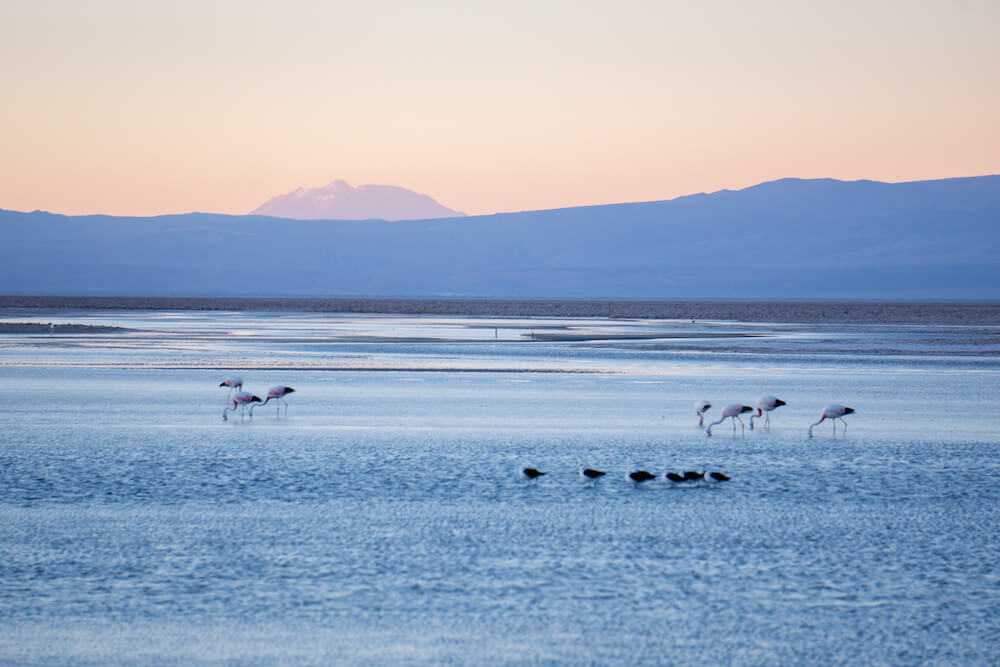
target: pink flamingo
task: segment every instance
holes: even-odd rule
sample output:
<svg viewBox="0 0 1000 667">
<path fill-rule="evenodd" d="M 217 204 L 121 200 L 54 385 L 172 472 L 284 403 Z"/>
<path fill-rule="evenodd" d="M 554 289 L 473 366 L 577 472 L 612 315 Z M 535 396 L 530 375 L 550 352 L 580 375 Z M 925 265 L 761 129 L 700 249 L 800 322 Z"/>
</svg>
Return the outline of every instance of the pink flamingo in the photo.
<svg viewBox="0 0 1000 667">
<path fill-rule="evenodd" d="M 704 413 L 708 411 L 712 407 L 710 402 L 706 400 L 699 400 L 694 403 L 696 413 L 699 417 L 699 427 L 704 427 Z"/>
<path fill-rule="evenodd" d="M 221 387 L 225 386 L 230 388 L 229 394 L 227 394 L 227 400 L 232 395 L 233 390 L 242 390 L 243 384 L 243 378 L 238 376 L 234 376 L 226 379 L 218 385 Z"/>
<path fill-rule="evenodd" d="M 236 410 L 239 406 L 241 414 L 241 419 L 245 412 L 246 405 L 252 403 L 258 403 L 262 400 L 258 396 L 239 390 L 235 394 L 232 400 L 232 407 L 227 406 L 222 413 L 222 421 L 228 421 L 227 413 L 231 410 Z M 251 419 L 252 417 L 252 406 L 251 408 Z"/>
<path fill-rule="evenodd" d="M 711 430 L 713 426 L 720 424 L 727 418 L 733 418 L 733 432 L 735 436 L 735 424 L 737 420 L 740 422 L 742 430 L 745 434 L 745 425 L 739 415 L 754 410 L 749 406 L 738 404 L 729 404 L 723 408 L 722 417 L 717 421 L 710 424 L 707 429 L 707 435 L 712 436 Z"/>
<path fill-rule="evenodd" d="M 831 404 L 824 409 L 820 418 L 816 423 L 810 425 L 808 433 L 809 437 L 813 436 L 813 428 L 827 419 L 831 419 L 833 426 L 835 437 L 836 431 L 836 420 L 839 419 L 844 425 L 843 435 L 846 435 L 847 424 L 842 416 L 856 412 L 853 408 L 847 407 L 837 404 Z"/>
<path fill-rule="evenodd" d="M 750 429 L 754 430 L 754 418 L 765 417 L 765 426 L 770 428 L 770 421 L 769 412 L 787 404 L 782 400 L 770 395 L 766 395 L 759 398 L 756 402 L 756 412 L 750 418 Z"/>
<path fill-rule="evenodd" d="M 272 399 L 276 400 L 277 416 L 280 416 L 280 403 L 284 403 L 286 408 L 286 417 L 288 406 L 287 402 L 283 397 L 288 394 L 295 392 L 294 388 L 281 385 L 277 385 L 270 388 L 266 394 L 266 398 L 260 406 L 266 405 Z M 253 413 L 253 409 L 258 406 L 254 405 L 250 407 L 250 415 L 252 420 Z"/>
</svg>

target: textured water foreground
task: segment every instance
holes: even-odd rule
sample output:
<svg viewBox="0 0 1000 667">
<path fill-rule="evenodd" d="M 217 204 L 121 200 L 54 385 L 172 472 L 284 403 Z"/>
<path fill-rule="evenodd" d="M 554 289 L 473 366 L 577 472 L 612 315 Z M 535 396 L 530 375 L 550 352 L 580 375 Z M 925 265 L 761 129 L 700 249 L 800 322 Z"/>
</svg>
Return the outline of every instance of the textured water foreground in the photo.
<svg viewBox="0 0 1000 667">
<path fill-rule="evenodd" d="M 56 309 L 0 311 L 0 322 L 122 327 L 128 331 L 0 333 L 0 377 L 7 401 L 0 450 L 0 662 L 31 664 L 435 664 L 612 663 L 647 664 L 995 664 L 1000 658 L 1000 459 L 994 413 L 1000 366 L 998 324 L 965 322 L 817 323 L 566 317 L 524 317 L 186 310 Z M 696 425 L 694 399 L 711 399 L 710 421 L 727 402 L 750 402 L 768 392 L 789 403 L 773 413 L 771 429 L 717 428 L 710 439 Z M 218 383 L 236 373 L 254 393 L 280 383 L 294 386 L 287 416 L 267 406 L 250 419 L 220 420 L 227 390 Z M 724 470 L 733 480 L 715 487 L 626 484 L 627 472 L 702 470 Z M 855 407 L 846 435 L 824 423 L 808 439 L 807 428 L 830 401 Z M 582 465 L 609 472 L 597 485 L 580 481 Z M 548 472 L 535 484 L 518 477 L 524 465 Z"/>
</svg>

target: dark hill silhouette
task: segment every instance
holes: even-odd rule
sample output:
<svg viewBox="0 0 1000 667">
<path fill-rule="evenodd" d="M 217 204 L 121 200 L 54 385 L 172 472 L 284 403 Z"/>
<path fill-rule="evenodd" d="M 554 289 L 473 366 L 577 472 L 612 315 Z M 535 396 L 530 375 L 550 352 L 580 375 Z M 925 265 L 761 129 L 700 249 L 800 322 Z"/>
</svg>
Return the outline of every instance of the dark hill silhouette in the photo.
<svg viewBox="0 0 1000 667">
<path fill-rule="evenodd" d="M 0 293 L 41 294 L 463 296 L 597 298 L 730 298 L 999 299 L 1000 290 L 1000 175 L 893 184 L 859 181 L 783 179 L 740 190 L 688 196 L 668 201 L 609 205 L 459 218 L 397 222 L 308 221 L 195 213 L 151 218 L 68 217 L 44 213 L 0 212 Z"/>
</svg>

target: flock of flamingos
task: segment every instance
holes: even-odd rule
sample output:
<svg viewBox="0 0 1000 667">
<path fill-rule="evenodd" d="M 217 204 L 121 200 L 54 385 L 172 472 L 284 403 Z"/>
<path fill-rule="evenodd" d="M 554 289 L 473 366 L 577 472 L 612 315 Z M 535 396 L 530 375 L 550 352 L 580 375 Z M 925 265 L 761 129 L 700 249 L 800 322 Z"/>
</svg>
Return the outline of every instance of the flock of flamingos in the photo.
<svg viewBox="0 0 1000 667">
<path fill-rule="evenodd" d="M 275 400 L 277 413 L 280 414 L 281 402 L 285 405 L 287 416 L 288 403 L 283 397 L 295 391 L 292 387 L 281 385 L 276 385 L 268 389 L 265 400 L 253 394 L 243 391 L 243 378 L 238 376 L 225 379 L 219 386 L 231 388 L 228 397 L 232 404 L 223 410 L 222 421 L 228 421 L 228 412 L 240 409 L 241 419 L 247 411 L 252 419 L 254 408 L 265 405 L 270 401 Z"/>
<path fill-rule="evenodd" d="M 228 421 L 228 412 L 240 409 L 241 419 L 248 411 L 251 420 L 254 409 L 275 400 L 277 412 L 279 416 L 282 402 L 287 415 L 288 404 L 284 397 L 295 390 L 290 386 L 276 385 L 268 389 L 265 400 L 243 389 L 243 379 L 237 376 L 225 379 L 219 386 L 229 387 L 230 392 L 227 398 L 232 403 L 223 410 L 222 421 Z M 763 418 L 765 426 L 770 427 L 770 411 L 787 404 L 782 400 L 771 395 L 759 397 L 754 407 L 737 403 L 726 405 L 722 410 L 721 417 L 707 426 L 706 435 L 711 437 L 713 428 L 728 419 L 732 420 L 734 436 L 737 420 L 745 433 L 745 425 L 739 415 L 751 412 L 749 429 L 754 430 L 754 418 Z M 664 476 L 664 481 L 675 484 L 692 483 L 712 484 L 730 480 L 724 473 L 707 471 L 668 472 Z M 818 421 L 810 425 L 808 432 L 809 437 L 813 437 L 813 428 L 829 418 L 833 424 L 834 434 L 836 436 L 836 421 L 841 420 L 846 435 L 847 422 L 842 417 L 855 412 L 852 408 L 837 404 L 831 404 L 824 409 Z M 644 470 L 637 470 L 626 474 L 626 480 L 633 484 L 639 484 L 657 478 L 654 474 Z M 712 406 L 708 400 L 695 401 L 694 407 L 699 420 L 699 427 L 705 427 L 704 420 L 705 414 Z M 607 472 L 590 468 L 582 468 L 579 475 L 586 481 L 595 482 L 604 476 Z M 520 472 L 521 476 L 530 481 L 534 481 L 547 473 L 532 468 L 523 468 Z"/>
<path fill-rule="evenodd" d="M 766 426 L 770 426 L 770 411 L 787 404 L 782 400 L 770 395 L 766 395 L 759 398 L 756 402 L 756 408 L 736 403 L 727 405 L 723 408 L 721 418 L 708 426 L 706 430 L 707 437 L 712 435 L 712 427 L 722 423 L 726 419 L 731 418 L 733 422 L 733 430 L 735 435 L 736 421 L 740 421 L 741 427 L 745 429 L 745 425 L 738 415 L 753 412 L 750 418 L 750 430 L 754 429 L 754 418 L 764 417 Z M 836 420 L 840 420 L 843 424 L 843 431 L 846 435 L 847 422 L 842 417 L 854 412 L 855 409 L 838 404 L 829 404 L 823 411 L 818 421 L 810 425 L 808 432 L 809 437 L 813 437 L 813 428 L 829 418 L 833 424 L 834 434 L 836 434 Z M 703 400 L 694 403 L 696 413 L 699 417 L 699 426 L 704 428 L 704 415 L 712 406 L 710 402 Z"/>
<path fill-rule="evenodd" d="M 274 400 L 280 415 L 280 404 L 284 403 L 287 415 L 288 402 L 283 397 L 295 391 L 291 386 L 276 385 L 268 389 L 265 400 L 242 389 L 243 383 L 241 376 L 226 378 L 219 386 L 231 388 L 228 399 L 233 403 L 225 408 L 222 414 L 222 421 L 228 421 L 228 412 L 239 409 L 242 415 L 246 413 L 248 405 L 251 420 L 254 408 Z M 767 394 L 756 401 L 756 408 L 738 403 L 726 405 L 722 410 L 722 416 L 716 421 L 709 424 L 706 430 L 707 436 L 711 436 L 713 427 L 720 424 L 727 419 L 732 419 L 734 435 L 737 420 L 745 432 L 745 425 L 739 415 L 752 412 L 750 419 L 750 430 L 754 429 L 754 418 L 764 418 L 766 427 L 770 426 L 770 412 L 786 404 L 783 400 Z M 813 428 L 827 419 L 832 420 L 835 436 L 836 432 L 836 420 L 841 420 L 846 434 L 847 423 L 843 417 L 854 412 L 853 408 L 837 404 L 831 404 L 824 409 L 818 421 L 809 426 L 808 435 L 812 437 Z M 699 427 L 704 427 L 704 414 L 713 406 L 708 400 L 695 401 L 694 407 L 699 420 Z"/>
</svg>

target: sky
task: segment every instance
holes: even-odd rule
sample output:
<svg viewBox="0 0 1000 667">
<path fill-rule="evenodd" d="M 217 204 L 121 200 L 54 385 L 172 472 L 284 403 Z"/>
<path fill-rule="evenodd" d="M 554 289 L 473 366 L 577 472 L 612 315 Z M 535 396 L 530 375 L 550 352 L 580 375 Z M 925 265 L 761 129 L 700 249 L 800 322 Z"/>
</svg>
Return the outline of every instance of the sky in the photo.
<svg viewBox="0 0 1000 667">
<path fill-rule="evenodd" d="M 471 214 L 664 199 L 790 177 L 902 181 L 1000 173 L 1000 1 L 986 0 L 802 2 L 798 0 L 671 2 L 660 0 L 403 1 L 259 0 L 5 0 L 0 5 L 0 203 L 2 209 L 141 216 L 196 211 L 243 214 L 277 194 L 343 179 L 354 185 L 388 183 L 428 194 L 444 205 Z"/>
</svg>

